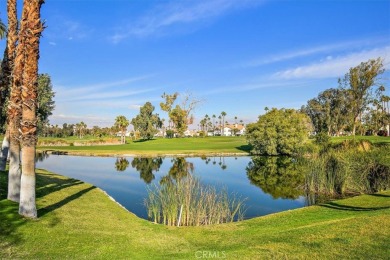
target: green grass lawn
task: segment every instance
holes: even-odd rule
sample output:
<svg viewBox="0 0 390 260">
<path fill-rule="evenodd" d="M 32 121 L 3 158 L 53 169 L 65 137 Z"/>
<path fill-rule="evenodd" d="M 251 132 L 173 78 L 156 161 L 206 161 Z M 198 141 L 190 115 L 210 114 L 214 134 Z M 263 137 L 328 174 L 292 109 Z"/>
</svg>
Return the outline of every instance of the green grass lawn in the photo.
<svg viewBox="0 0 390 260">
<path fill-rule="evenodd" d="M 52 150 L 64 152 L 68 152 L 70 154 L 89 154 L 104 155 L 121 154 L 136 155 L 153 156 L 171 154 L 198 155 L 217 153 L 221 154 L 226 153 L 243 154 L 247 154 L 250 149 L 244 137 L 209 137 L 205 138 L 172 138 L 174 139 L 161 138 L 145 141 L 129 141 L 124 145 L 112 145 L 78 146 L 54 146 L 38 147 L 38 150 Z"/>
<path fill-rule="evenodd" d="M 25 258 L 36 259 L 78 259 L 82 258 L 93 259 L 193 259 L 206 258 L 247 259 L 289 258 L 298 259 L 388 259 L 390 252 L 390 191 L 331 202 L 327 204 L 279 213 L 240 222 L 204 227 L 169 227 L 153 224 L 128 212 L 109 199 L 100 189 L 82 182 L 39 170 L 37 177 L 37 190 L 38 220 L 28 220 L 20 217 L 17 213 L 18 204 L 5 200 L 6 180 L 6 172 L 0 172 L 0 259 L 8 258 L 15 259 Z"/>
<path fill-rule="evenodd" d="M 241 137 L 217 137 L 195 138 L 172 138 L 174 139 L 159 138 L 147 141 L 137 141 L 127 140 L 127 144 L 123 145 L 97 145 L 75 146 L 38 146 L 37 150 L 43 151 L 43 150 L 64 152 L 68 154 L 91 155 L 133 155 L 148 156 L 179 155 L 196 155 L 221 154 L 249 154 L 250 148 L 244 136 Z M 390 144 L 390 137 L 372 136 L 343 136 L 341 137 L 332 137 L 330 142 L 337 143 L 353 139 L 360 140 L 367 140 L 374 144 Z M 54 142 L 59 140 L 64 143 L 86 143 L 112 139 L 113 138 L 99 139 L 100 138 L 87 137 L 80 139 L 77 137 L 70 137 L 68 138 L 39 138 L 39 140 L 49 142 Z M 1 135 L 0 140 L 2 140 Z"/>
</svg>

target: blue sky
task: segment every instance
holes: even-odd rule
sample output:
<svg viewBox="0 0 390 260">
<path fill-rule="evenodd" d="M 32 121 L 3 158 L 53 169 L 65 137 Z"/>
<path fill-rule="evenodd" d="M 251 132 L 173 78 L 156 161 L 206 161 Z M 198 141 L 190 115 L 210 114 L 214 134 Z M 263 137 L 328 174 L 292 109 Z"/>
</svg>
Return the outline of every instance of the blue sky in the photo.
<svg viewBox="0 0 390 260">
<path fill-rule="evenodd" d="M 206 114 L 218 116 L 224 110 L 227 114 L 227 121 L 233 122 L 235 116 L 247 123 L 256 121 L 258 116 L 264 113 L 264 107 L 299 108 L 326 88 L 337 87 L 337 79 L 347 73 L 348 69 L 371 58 L 384 57 L 387 70 L 390 63 L 390 1 L 305 1 L 217 0 L 198 1 L 64 0 L 47 0 L 42 7 L 42 18 L 47 22 L 41 43 L 40 72 L 51 76 L 56 94 L 56 108 L 50 119 L 51 124 L 75 123 L 83 121 L 89 126 L 112 126 L 117 115 L 125 115 L 129 120 L 138 114 L 140 106 L 150 100 L 162 118 L 168 116 L 158 108 L 163 93 L 191 93 L 195 97 L 204 101 L 194 112 L 197 122 Z M 6 21 L 6 1 L 0 1 L 1 20 Z M 389 87 L 388 72 L 382 81 Z M 4 49 L 5 42 L 1 41 L 0 48 Z"/>
</svg>

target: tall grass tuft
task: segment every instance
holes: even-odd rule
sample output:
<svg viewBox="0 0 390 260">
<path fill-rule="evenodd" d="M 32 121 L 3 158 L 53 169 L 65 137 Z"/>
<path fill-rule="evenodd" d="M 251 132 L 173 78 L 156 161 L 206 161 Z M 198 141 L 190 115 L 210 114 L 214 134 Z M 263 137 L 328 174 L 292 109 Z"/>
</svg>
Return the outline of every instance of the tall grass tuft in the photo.
<svg viewBox="0 0 390 260">
<path fill-rule="evenodd" d="M 353 194 L 372 193 L 388 189 L 390 188 L 390 161 L 389 146 L 375 147 L 371 147 L 367 142 L 362 142 L 352 145 L 345 142 L 339 147 L 335 149 L 331 149 L 323 153 L 319 156 L 311 158 L 308 163 L 305 186 L 307 194 L 317 194 L 333 197 L 335 197 Z"/>
<path fill-rule="evenodd" d="M 166 181 L 158 185 L 154 184 L 148 188 L 148 196 L 145 200 L 145 205 L 148 212 L 148 218 L 154 222 L 164 224 L 170 226 L 178 225 L 183 226 L 196 226 L 216 224 L 243 220 L 245 208 L 244 200 L 239 197 L 235 194 L 229 194 L 227 189 L 223 189 L 219 192 L 213 187 L 209 185 L 203 185 L 199 179 L 189 174 L 185 177 L 177 180 Z M 182 207 L 181 223 L 178 223 L 180 207 Z"/>
</svg>

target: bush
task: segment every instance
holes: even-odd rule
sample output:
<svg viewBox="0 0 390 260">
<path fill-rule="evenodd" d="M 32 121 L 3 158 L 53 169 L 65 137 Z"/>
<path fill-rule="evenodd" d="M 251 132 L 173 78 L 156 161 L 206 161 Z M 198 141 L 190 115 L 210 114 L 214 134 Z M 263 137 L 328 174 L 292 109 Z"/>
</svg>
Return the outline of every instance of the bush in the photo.
<svg viewBox="0 0 390 260">
<path fill-rule="evenodd" d="M 330 138 L 328 134 L 324 132 L 321 132 L 316 135 L 315 136 L 315 143 L 322 146 L 328 146 L 330 142 Z"/>
<path fill-rule="evenodd" d="M 308 139 L 308 134 L 311 129 L 310 120 L 307 115 L 299 112 L 293 109 L 278 109 L 274 108 L 264 115 L 260 116 L 258 122 L 253 124 L 249 124 L 247 128 L 247 139 L 249 144 L 253 146 L 253 153 L 264 155 L 296 155 Z"/>
<path fill-rule="evenodd" d="M 167 130 L 166 133 L 166 137 L 169 138 L 173 138 L 174 136 L 174 131 L 172 130 Z"/>
</svg>

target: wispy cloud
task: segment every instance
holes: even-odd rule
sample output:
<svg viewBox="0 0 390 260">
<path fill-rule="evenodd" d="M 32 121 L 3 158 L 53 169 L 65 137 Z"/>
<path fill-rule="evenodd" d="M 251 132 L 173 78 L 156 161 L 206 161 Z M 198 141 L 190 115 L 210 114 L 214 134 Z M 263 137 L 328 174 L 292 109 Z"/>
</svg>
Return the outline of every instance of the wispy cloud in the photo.
<svg viewBox="0 0 390 260">
<path fill-rule="evenodd" d="M 239 65 L 239 67 L 255 67 L 269 64 L 279 62 L 312 55 L 323 54 L 339 51 L 349 50 L 353 49 L 366 47 L 384 43 L 386 44 L 390 43 L 388 37 L 377 37 L 379 38 L 370 39 L 356 40 L 336 43 L 325 45 L 317 46 L 309 48 L 301 49 L 289 52 L 276 54 L 245 62 Z"/>
<path fill-rule="evenodd" d="M 130 95 L 145 92 L 145 90 L 141 90 L 137 92 L 137 90 L 131 90 L 127 89 L 126 92 L 122 92 L 118 93 L 117 91 L 113 91 L 114 86 L 117 88 L 126 87 L 130 84 L 145 80 L 150 78 L 155 75 L 144 75 L 142 76 L 134 77 L 126 79 L 109 82 L 100 83 L 84 86 L 73 87 L 65 86 L 54 86 L 57 93 L 56 96 L 62 100 L 82 99 L 88 96 L 99 95 L 115 97 L 119 95 Z"/>
<path fill-rule="evenodd" d="M 60 123 L 65 122 L 73 124 L 78 123 L 82 121 L 87 124 L 88 127 L 92 127 L 93 125 L 108 126 L 112 126 L 114 119 L 110 117 L 106 117 L 90 115 L 83 115 L 63 114 L 54 114 L 50 117 L 51 123 L 52 124 L 56 124 Z"/>
<path fill-rule="evenodd" d="M 125 79 L 82 86 L 77 87 L 73 86 L 59 86 L 54 84 L 56 108 L 49 120 L 53 123 L 60 122 L 76 123 L 82 121 L 90 125 L 100 125 L 109 126 L 113 121 L 117 113 L 122 113 L 128 116 L 139 110 L 140 104 L 144 104 L 147 101 L 162 99 L 154 94 L 153 91 L 159 88 L 148 88 L 144 87 L 145 81 L 155 76 L 151 74 Z M 100 111 L 101 115 L 95 116 L 96 111 Z M 141 83 L 143 87 L 138 87 Z"/>
<path fill-rule="evenodd" d="M 384 46 L 386 47 L 372 49 L 370 50 L 352 53 L 346 55 L 333 57 L 329 56 L 319 62 L 308 65 L 300 66 L 275 73 L 273 77 L 277 79 L 287 79 L 322 78 L 340 77 L 348 72 L 349 68 L 356 66 L 362 62 L 373 58 L 382 57 L 388 62 L 390 57 L 390 46 Z M 390 65 L 387 62 L 386 66 Z"/>
<path fill-rule="evenodd" d="M 131 96 L 137 95 L 150 92 L 155 90 L 157 89 L 151 88 L 149 89 L 145 89 L 137 90 L 131 89 L 122 91 L 118 91 L 100 92 L 94 92 L 81 96 L 71 98 L 66 101 L 80 102 L 79 101 L 95 100 L 93 101 L 100 100 L 107 100 L 120 99 L 127 98 Z"/>
<path fill-rule="evenodd" d="M 43 32 L 44 36 L 48 38 L 52 42 L 59 40 L 81 40 L 89 37 L 94 31 L 94 29 L 76 20 L 75 20 L 61 16 L 55 15 L 48 18 L 48 22 L 53 25 L 47 27 Z"/>
<path fill-rule="evenodd" d="M 267 77 L 263 78 L 253 82 L 234 85 L 221 87 L 217 88 L 212 88 L 208 91 L 203 92 L 203 96 L 204 95 L 208 96 L 223 93 L 237 93 L 248 92 L 260 89 L 273 88 L 284 88 L 301 87 L 305 87 L 311 84 L 315 83 L 316 80 L 307 80 L 303 81 L 297 80 L 293 81 L 277 80 Z"/>
<path fill-rule="evenodd" d="M 117 43 L 125 39 L 133 36 L 138 37 L 145 37 L 156 33 L 160 33 L 165 29 L 184 24 L 191 24 L 203 22 L 211 20 L 229 13 L 235 10 L 261 4 L 265 1 L 260 0 L 256 1 L 250 0 L 219 0 L 193 1 L 173 1 L 157 6 L 147 14 L 139 19 L 134 23 L 130 24 L 125 28 L 123 28 L 109 38 L 113 43 Z"/>
</svg>

